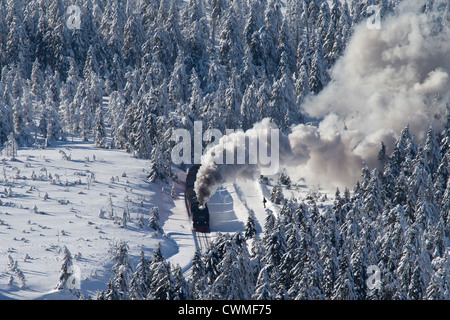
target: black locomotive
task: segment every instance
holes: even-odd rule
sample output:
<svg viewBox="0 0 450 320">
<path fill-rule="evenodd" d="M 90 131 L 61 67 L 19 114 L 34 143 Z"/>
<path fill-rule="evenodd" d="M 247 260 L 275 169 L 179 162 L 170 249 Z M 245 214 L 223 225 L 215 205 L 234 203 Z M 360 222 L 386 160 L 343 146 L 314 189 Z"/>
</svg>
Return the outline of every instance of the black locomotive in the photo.
<svg viewBox="0 0 450 320">
<path fill-rule="evenodd" d="M 197 173 L 201 165 L 195 164 L 188 171 L 186 179 L 186 191 L 185 193 L 187 209 L 190 217 L 193 223 L 193 230 L 196 232 L 209 232 L 209 212 L 206 202 L 204 206 L 205 207 L 201 207 L 194 189 L 194 185 L 196 180 Z"/>
</svg>

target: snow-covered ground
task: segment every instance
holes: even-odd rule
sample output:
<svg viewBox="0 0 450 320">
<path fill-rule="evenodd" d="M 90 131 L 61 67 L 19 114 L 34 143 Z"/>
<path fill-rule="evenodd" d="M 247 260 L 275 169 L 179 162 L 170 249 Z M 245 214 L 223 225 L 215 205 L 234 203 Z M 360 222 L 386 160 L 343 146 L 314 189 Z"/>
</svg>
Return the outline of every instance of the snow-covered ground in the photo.
<svg viewBox="0 0 450 320">
<path fill-rule="evenodd" d="M 142 250 L 149 259 L 155 247 L 161 242 L 163 255 L 174 265 L 179 264 L 184 272 L 189 272 L 196 243 L 186 211 L 184 196 L 185 172 L 175 171 L 179 179 L 175 185 L 176 195 L 172 198 L 171 191 L 172 184 L 155 184 L 145 181 L 150 161 L 132 158 L 125 151 L 100 149 L 89 142 L 74 141 L 54 144 L 46 149 L 20 149 L 15 161 L 4 157 L 0 170 L 0 299 L 77 299 L 66 290 L 55 290 L 62 264 L 64 245 L 68 248 L 74 260 L 74 273 L 80 280 L 82 294 L 86 297 L 95 295 L 97 291 L 105 289 L 111 274 L 111 248 L 120 241 L 127 242 L 134 267 Z M 211 237 L 218 233 L 244 231 L 249 209 L 253 210 L 257 219 L 257 228 L 260 233 L 264 225 L 265 211 L 262 201 L 263 196 L 269 199 L 271 186 L 262 185 L 257 181 L 239 181 L 221 186 L 209 201 Z M 157 233 L 147 226 L 150 208 L 158 206 L 163 234 Z M 306 195 L 307 188 L 294 188 L 290 190 L 283 190 L 286 197 Z M 25 281 L 24 286 L 17 274 L 9 267 L 10 257 L 17 262 L 17 268 L 23 273 Z M 266 206 L 276 214 L 279 207 L 269 201 Z M 139 227 L 139 217 L 143 217 L 144 227 Z M 127 221 L 123 222 L 124 214 Z"/>
</svg>

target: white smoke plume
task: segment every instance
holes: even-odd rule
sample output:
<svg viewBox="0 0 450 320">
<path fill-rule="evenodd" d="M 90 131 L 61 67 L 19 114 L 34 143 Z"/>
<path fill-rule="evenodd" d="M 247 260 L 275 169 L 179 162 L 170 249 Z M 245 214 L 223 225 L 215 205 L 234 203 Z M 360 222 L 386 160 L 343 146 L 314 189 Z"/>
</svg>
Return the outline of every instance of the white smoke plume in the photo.
<svg viewBox="0 0 450 320">
<path fill-rule="evenodd" d="M 356 28 L 343 56 L 338 60 L 332 71 L 332 81 L 318 95 L 308 98 L 302 107 L 309 116 L 322 119 L 317 127 L 300 124 L 292 127 L 287 135 L 280 134 L 280 167 L 285 167 L 293 178 L 305 178 L 307 183 L 329 187 L 352 186 L 359 178 L 363 162 L 372 168 L 378 165 L 377 156 L 382 140 L 390 151 L 401 130 L 409 123 L 410 132 L 419 140 L 423 139 L 430 125 L 441 130 L 446 109 L 450 101 L 450 23 L 447 16 L 446 0 L 435 1 L 433 12 L 421 13 L 420 9 L 425 1 L 413 1 L 404 1 L 399 8 L 399 14 L 382 21 L 380 29 L 369 29 L 364 22 Z M 259 175 L 258 165 L 216 165 L 210 152 L 218 152 L 210 149 L 202 158 L 202 164 L 197 177 L 196 190 L 202 202 L 210 196 L 221 183 L 247 177 L 255 178 Z M 254 130 L 274 126 L 268 120 L 255 125 Z M 244 135 L 255 131 L 248 130 Z"/>
<path fill-rule="evenodd" d="M 318 96 L 310 98 L 303 106 L 304 110 L 312 116 L 324 119 L 319 126 L 319 131 L 328 143 L 326 147 L 312 153 L 305 172 L 310 181 L 326 185 L 352 184 L 358 179 L 363 161 L 373 168 L 377 165 L 377 154 L 382 140 L 391 151 L 393 143 L 402 129 L 409 123 L 410 130 L 419 140 L 424 138 L 429 126 L 433 125 L 437 131 L 442 127 L 446 106 L 450 99 L 450 40 L 449 23 L 443 11 L 448 1 L 434 1 L 435 12 L 419 13 L 424 1 L 404 1 L 400 8 L 400 15 L 383 20 L 380 30 L 370 30 L 363 24 L 356 29 L 344 55 L 337 63 L 332 73 L 332 81 Z"/>
<path fill-rule="evenodd" d="M 202 164 L 198 172 L 195 187 L 196 193 L 200 203 L 202 203 L 212 195 L 219 186 L 225 182 L 240 179 L 253 179 L 261 174 L 274 174 L 278 172 L 279 168 L 279 160 L 287 158 L 290 151 L 290 145 L 289 141 L 285 135 L 280 135 L 279 131 L 275 124 L 267 118 L 261 121 L 245 132 L 239 131 L 225 135 L 219 139 L 218 143 L 208 149 L 201 159 Z"/>
</svg>

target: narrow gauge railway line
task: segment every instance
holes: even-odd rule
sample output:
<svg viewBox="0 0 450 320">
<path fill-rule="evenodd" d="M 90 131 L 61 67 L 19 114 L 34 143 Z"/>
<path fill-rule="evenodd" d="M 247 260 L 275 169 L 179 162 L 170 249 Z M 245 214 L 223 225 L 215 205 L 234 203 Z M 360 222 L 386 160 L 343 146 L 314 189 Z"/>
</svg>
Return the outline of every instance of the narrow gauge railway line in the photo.
<svg viewBox="0 0 450 320">
<path fill-rule="evenodd" d="M 198 246 L 198 248 L 203 254 L 208 249 L 210 241 L 207 233 L 198 232 L 194 234 L 197 236 L 197 240 L 196 242 Z"/>
</svg>

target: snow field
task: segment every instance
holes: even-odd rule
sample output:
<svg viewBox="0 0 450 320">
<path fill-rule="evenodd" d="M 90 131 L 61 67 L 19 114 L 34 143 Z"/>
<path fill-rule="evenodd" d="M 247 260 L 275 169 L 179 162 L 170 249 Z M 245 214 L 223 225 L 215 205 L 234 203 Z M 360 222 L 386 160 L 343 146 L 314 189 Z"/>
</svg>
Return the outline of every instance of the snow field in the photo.
<svg viewBox="0 0 450 320">
<path fill-rule="evenodd" d="M 0 298 L 32 299 L 53 297 L 59 299 L 64 293 L 54 292 L 62 262 L 62 248 L 66 245 L 71 253 L 81 281 L 81 291 L 86 296 L 104 288 L 110 276 L 111 257 L 108 252 L 113 244 L 123 240 L 129 244 L 131 257 L 137 258 L 141 250 L 149 257 L 154 247 L 161 241 L 164 254 L 170 256 L 177 252 L 174 240 L 157 234 L 145 225 L 149 210 L 152 206 L 159 206 L 161 221 L 167 220 L 169 216 L 166 203 L 171 202 L 170 191 L 167 186 L 162 193 L 161 187 L 146 182 L 146 170 L 149 161 L 134 159 L 123 151 L 98 149 L 89 143 L 75 142 L 73 143 L 59 143 L 52 147 L 40 150 L 24 149 L 20 150 L 15 161 L 4 159 L 3 164 L 0 192 L 2 204 L 0 210 Z M 25 276 L 25 285 L 22 289 L 17 278 L 8 266 L 8 256 L 11 256 Z M 144 228 L 139 228 L 138 219 L 141 214 L 144 218 Z M 127 215 L 126 225 L 123 224 L 124 211 Z M 64 161 L 62 152 L 71 159 Z M 103 218 L 98 216 L 102 210 Z M 8 285 L 12 275 L 13 281 Z"/>
</svg>

